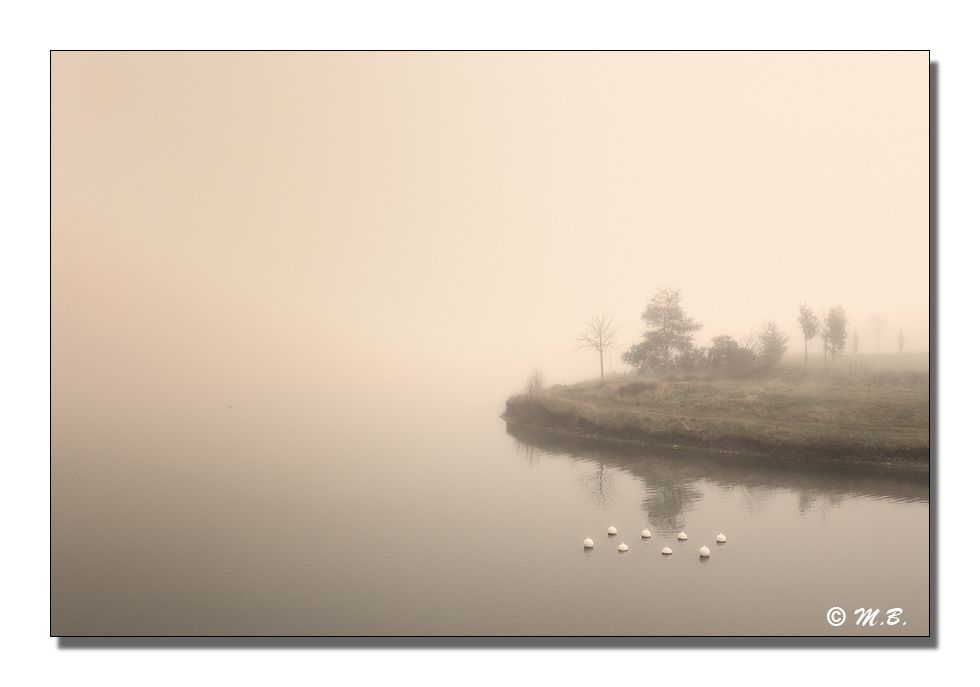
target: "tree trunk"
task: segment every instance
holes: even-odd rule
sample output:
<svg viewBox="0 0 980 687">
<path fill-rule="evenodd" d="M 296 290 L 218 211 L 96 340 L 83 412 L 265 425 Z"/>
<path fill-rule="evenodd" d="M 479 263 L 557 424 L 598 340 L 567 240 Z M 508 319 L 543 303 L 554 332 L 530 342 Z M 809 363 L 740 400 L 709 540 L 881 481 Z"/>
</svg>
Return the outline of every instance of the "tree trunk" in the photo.
<svg viewBox="0 0 980 687">
<path fill-rule="evenodd" d="M 808 343 L 806 339 L 805 338 L 804 342 L 805 351 L 804 362 L 806 368 L 808 364 Z"/>
<path fill-rule="evenodd" d="M 600 380 L 604 380 L 604 358 L 603 351 L 601 350 L 599 351 L 600 359 Z"/>
</svg>

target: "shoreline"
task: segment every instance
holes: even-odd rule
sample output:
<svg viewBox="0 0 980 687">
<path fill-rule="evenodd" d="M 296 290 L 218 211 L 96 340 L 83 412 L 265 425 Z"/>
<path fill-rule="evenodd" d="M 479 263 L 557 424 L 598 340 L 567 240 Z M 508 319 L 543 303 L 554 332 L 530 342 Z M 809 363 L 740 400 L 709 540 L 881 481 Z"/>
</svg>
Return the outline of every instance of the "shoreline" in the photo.
<svg viewBox="0 0 980 687">
<path fill-rule="evenodd" d="M 626 447 L 680 452 L 696 450 L 743 461 L 775 461 L 785 464 L 814 464 L 928 473 L 930 465 L 928 421 L 910 422 L 920 408 L 914 393 L 897 403 L 878 390 L 835 388 L 835 400 L 841 407 L 836 415 L 821 411 L 819 391 L 811 383 L 788 389 L 785 380 L 697 381 L 684 388 L 684 382 L 667 386 L 651 382 L 652 392 L 636 395 L 621 391 L 637 384 L 635 377 L 622 380 L 552 387 L 533 395 L 521 394 L 510 397 L 501 418 L 510 425 L 568 438 L 595 446 Z M 807 408 L 814 417 L 799 419 L 784 397 L 794 394 L 800 407 Z M 746 401 L 738 401 L 739 394 L 754 400 L 761 396 L 771 402 L 764 409 L 750 412 Z"/>
</svg>

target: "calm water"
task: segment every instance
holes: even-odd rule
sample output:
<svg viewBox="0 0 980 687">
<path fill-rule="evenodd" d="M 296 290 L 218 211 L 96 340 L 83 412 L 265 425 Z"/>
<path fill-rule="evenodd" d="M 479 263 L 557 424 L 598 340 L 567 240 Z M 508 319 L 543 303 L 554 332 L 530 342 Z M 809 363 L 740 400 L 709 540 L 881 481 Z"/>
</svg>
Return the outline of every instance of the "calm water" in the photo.
<svg viewBox="0 0 980 687">
<path fill-rule="evenodd" d="M 670 450 L 641 455 L 576 447 L 511 428 L 498 418 L 503 398 L 411 402 L 362 398 L 346 405 L 322 405 L 314 398 L 276 403 L 240 395 L 234 399 L 129 401 L 112 408 L 55 407 L 53 446 L 53 559 L 54 631 L 58 634 L 575 634 L 924 634 L 928 632 L 928 485 L 923 477 L 883 477 L 831 469 L 804 471 Z M 829 607 L 903 609 L 903 626 L 829 628 L 826 612 Z M 697 549 L 704 542 L 713 549 L 710 560 L 698 560 Z M 592 553 L 580 546 L 586 535 L 597 540 Z M 672 536 L 683 527 L 691 537 L 685 545 Z M 610 540 L 604 531 L 614 523 L 622 536 Z M 719 530 L 729 537 L 722 547 L 712 541 Z M 614 549 L 621 539 L 632 547 L 623 555 Z M 645 543 L 638 534 L 646 526 L 655 534 Z M 674 549 L 673 557 L 659 555 L 665 543 Z"/>
</svg>

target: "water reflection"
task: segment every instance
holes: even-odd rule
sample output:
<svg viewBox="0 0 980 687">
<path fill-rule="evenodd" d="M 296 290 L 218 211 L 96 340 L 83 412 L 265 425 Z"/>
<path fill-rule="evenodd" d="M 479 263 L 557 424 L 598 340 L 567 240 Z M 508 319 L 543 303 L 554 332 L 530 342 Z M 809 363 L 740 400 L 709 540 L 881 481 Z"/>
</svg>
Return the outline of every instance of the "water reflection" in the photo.
<svg viewBox="0 0 980 687">
<path fill-rule="evenodd" d="M 597 462 L 594 471 L 583 478 L 580 483 L 586 490 L 595 506 L 604 507 L 610 505 L 614 502 L 615 487 L 614 482 L 614 477 L 612 473 L 603 462 Z"/>
<path fill-rule="evenodd" d="M 626 471 L 643 481 L 646 493 L 643 503 L 651 524 L 662 531 L 675 531 L 684 527 L 684 514 L 695 508 L 703 495 L 698 485 L 706 481 L 737 495 L 749 512 L 761 511 L 776 492 L 796 492 L 799 513 L 804 516 L 818 503 L 832 507 L 851 495 L 898 501 L 927 502 L 929 493 L 928 472 L 892 472 L 873 466 L 852 466 L 839 464 L 786 462 L 776 459 L 687 450 L 597 446 L 588 440 L 520 426 L 508 423 L 507 432 L 527 455 L 554 455 L 593 463 L 595 468 L 582 483 L 596 505 L 608 505 L 613 498 L 611 467 Z"/>
<path fill-rule="evenodd" d="M 540 452 L 538 448 L 531 443 L 526 443 L 515 437 L 513 443 L 518 452 L 524 455 L 528 465 L 532 466 L 535 464 Z"/>
</svg>

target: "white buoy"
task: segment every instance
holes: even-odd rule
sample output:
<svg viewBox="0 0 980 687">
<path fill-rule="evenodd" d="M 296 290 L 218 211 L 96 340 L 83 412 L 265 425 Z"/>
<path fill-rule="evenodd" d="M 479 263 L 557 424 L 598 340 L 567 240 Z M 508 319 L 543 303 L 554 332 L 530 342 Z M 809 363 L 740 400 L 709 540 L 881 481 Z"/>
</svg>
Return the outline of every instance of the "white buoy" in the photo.
<svg viewBox="0 0 980 687">
<path fill-rule="evenodd" d="M 688 535 L 684 532 L 682 531 L 677 535 L 677 539 L 681 541 L 685 541 L 688 539 Z"/>
<path fill-rule="evenodd" d="M 726 536 L 722 533 L 719 533 L 716 537 L 716 542 L 721 543 L 725 543 L 727 540 Z"/>
<path fill-rule="evenodd" d="M 617 548 L 619 552 L 624 552 L 628 551 L 629 547 L 626 543 L 620 543 Z"/>
<path fill-rule="evenodd" d="M 594 541 L 590 538 L 586 538 L 583 544 L 584 548 L 590 549 L 594 547 Z"/>
<path fill-rule="evenodd" d="M 702 558 L 708 558 L 710 555 L 710 551 L 706 545 L 702 545 L 699 550 L 699 556 Z"/>
<path fill-rule="evenodd" d="M 618 532 L 617 528 L 614 526 L 610 526 L 606 532 L 610 535 L 616 535 Z"/>
<path fill-rule="evenodd" d="M 651 538 L 651 533 L 649 529 L 645 529 L 641 531 L 641 536 L 642 538 L 647 539 Z"/>
<path fill-rule="evenodd" d="M 665 546 L 662 550 L 661 553 L 664 555 L 671 555 L 672 551 L 669 547 Z"/>
</svg>

